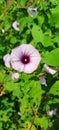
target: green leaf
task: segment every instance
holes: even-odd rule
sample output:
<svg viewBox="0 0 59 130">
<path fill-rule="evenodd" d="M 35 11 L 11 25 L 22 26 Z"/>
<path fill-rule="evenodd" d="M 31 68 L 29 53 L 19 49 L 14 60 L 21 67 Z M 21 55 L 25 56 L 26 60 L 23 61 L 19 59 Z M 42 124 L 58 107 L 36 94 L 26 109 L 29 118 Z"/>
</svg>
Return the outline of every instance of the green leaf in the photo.
<svg viewBox="0 0 59 130">
<path fill-rule="evenodd" d="M 52 26 L 59 27 L 59 3 L 56 7 L 51 9 L 51 13 L 50 17 L 49 22 Z"/>
<path fill-rule="evenodd" d="M 16 37 L 11 37 L 10 42 L 13 44 L 17 43 L 17 41 L 18 41 Z"/>
<path fill-rule="evenodd" d="M 2 122 L 0 122 L 0 129 L 2 130 L 2 126 L 3 128 L 2 123 Z"/>
<path fill-rule="evenodd" d="M 6 122 L 9 121 L 9 117 L 5 114 L 3 114 L 1 118 L 0 116 L 0 121 Z"/>
<path fill-rule="evenodd" d="M 43 42 L 43 33 L 41 29 L 39 28 L 40 27 L 34 24 L 33 25 L 32 30 L 32 34 L 33 38 L 36 43 L 39 42 Z"/>
<path fill-rule="evenodd" d="M 39 106 L 40 102 L 41 104 L 42 95 L 44 91 L 43 91 L 39 82 L 40 81 L 36 81 L 32 80 L 34 81 L 28 82 L 28 84 L 24 84 L 24 88 L 23 86 L 22 90 L 24 94 L 23 98 L 21 100 L 21 108 L 20 106 L 21 113 L 23 113 L 27 112 L 28 108 L 33 106 L 34 103 L 36 107 Z M 29 101 L 30 99 L 30 103 Z"/>
<path fill-rule="evenodd" d="M 45 130 L 47 130 L 49 125 L 48 119 L 44 116 L 41 118 L 37 116 L 36 115 L 35 121 L 35 125 L 39 126 L 40 124 L 40 127 L 44 129 Z"/>
<path fill-rule="evenodd" d="M 37 16 L 38 22 L 40 27 L 41 27 L 44 21 L 44 16 L 42 14 L 41 16 Z"/>
<path fill-rule="evenodd" d="M 14 83 L 10 81 L 11 82 L 8 82 L 4 83 L 4 87 L 6 91 L 12 92 L 14 89 Z"/>
<path fill-rule="evenodd" d="M 44 91 L 42 89 L 39 81 L 32 81 L 30 85 L 31 87 L 30 92 L 29 90 L 29 95 L 31 99 L 31 103 L 33 104 L 34 102 L 36 105 L 36 106 L 40 104 L 41 102 L 42 95 Z"/>
<path fill-rule="evenodd" d="M 24 130 L 30 130 L 31 127 L 31 130 L 36 130 L 35 126 L 31 123 L 32 122 L 27 121 L 23 124 L 24 126 Z M 22 128 L 21 130 L 23 130 Z"/>
<path fill-rule="evenodd" d="M 15 84 L 13 92 L 13 97 L 17 97 L 20 98 L 21 96 L 21 92 L 19 86 L 19 84 Z"/>
<path fill-rule="evenodd" d="M 4 27 L 6 31 L 9 30 L 10 26 L 10 22 L 8 20 L 7 18 L 4 19 L 7 19 L 7 20 L 4 21 Z"/>
<path fill-rule="evenodd" d="M 19 4 L 26 4 L 27 0 L 18 0 L 17 1 L 21 3 Z"/>
<path fill-rule="evenodd" d="M 5 48 L 1 43 L 0 45 L 0 51 L 2 51 L 3 52 Z"/>
<path fill-rule="evenodd" d="M 50 36 L 46 36 L 45 34 L 42 44 L 44 45 L 42 46 L 49 47 L 47 46 L 52 46 L 53 44 L 52 40 Z"/>
<path fill-rule="evenodd" d="M 55 98 L 50 100 L 46 103 L 50 105 L 53 104 L 59 103 L 59 98 Z"/>
<path fill-rule="evenodd" d="M 13 96 L 16 97 L 20 97 L 21 95 L 20 87 L 19 84 L 12 81 L 4 83 L 4 87 L 6 91 L 11 92 L 13 92 Z"/>
<path fill-rule="evenodd" d="M 3 82 L 5 77 L 5 72 L 0 70 L 0 82 Z"/>
<path fill-rule="evenodd" d="M 56 33 L 55 34 L 53 40 L 53 42 L 57 43 L 59 46 L 59 32 L 58 32 Z"/>
<path fill-rule="evenodd" d="M 59 66 L 59 48 L 58 48 L 54 49 L 54 50 L 47 54 L 46 55 L 44 59 L 43 58 L 43 62 L 51 66 Z"/>
<path fill-rule="evenodd" d="M 57 5 L 59 2 L 58 0 L 51 0 L 49 1 L 53 3 L 51 4 Z"/>
<path fill-rule="evenodd" d="M 49 94 L 58 95 L 59 97 L 59 81 L 56 81 L 55 84 L 53 84 L 49 91 Z"/>
<path fill-rule="evenodd" d="M 26 17 L 21 19 L 20 20 L 20 26 L 21 24 L 20 29 L 20 34 L 24 29 L 26 25 L 27 19 Z M 24 21 L 24 19 L 25 19 L 25 20 Z"/>
<path fill-rule="evenodd" d="M 23 98 L 21 99 L 21 103 L 20 112 L 23 114 L 28 111 L 29 104 L 28 99 L 28 95 L 27 95 L 23 96 Z"/>
</svg>

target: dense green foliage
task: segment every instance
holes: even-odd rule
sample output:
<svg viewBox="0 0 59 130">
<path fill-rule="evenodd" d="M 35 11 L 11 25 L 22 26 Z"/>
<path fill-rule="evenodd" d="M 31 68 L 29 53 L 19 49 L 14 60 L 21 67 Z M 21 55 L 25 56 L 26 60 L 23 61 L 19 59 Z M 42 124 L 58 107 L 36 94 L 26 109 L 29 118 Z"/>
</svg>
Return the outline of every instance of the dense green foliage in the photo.
<svg viewBox="0 0 59 130">
<path fill-rule="evenodd" d="M 0 130 L 58 130 L 59 126 L 59 114 L 58 116 L 59 110 L 58 112 L 59 106 L 59 75 L 57 70 L 57 74 L 52 75 L 45 72 L 43 68 L 43 64 L 45 63 L 50 66 L 56 67 L 57 69 L 58 71 L 59 64 L 59 0 L 0 0 Z M 22 44 L 25 43 L 27 44 L 30 43 L 40 52 L 42 59 L 40 64 L 39 65 L 37 70 L 31 74 L 21 73 L 18 79 L 12 80 L 12 72 L 18 72 L 10 68 L 10 69 L 5 66 L 3 60 L 3 56 L 11 52 L 13 48 Z M 37 14 L 33 17 L 30 16 L 27 11 L 28 7 L 35 7 L 37 6 L 38 7 L 37 12 Z M 41 85 L 40 82 L 39 77 L 43 75 L 44 75 L 46 76 L 47 86 Z M 20 25 L 19 27 L 19 31 L 16 31 L 12 26 L 13 21 L 18 21 Z M 57 111 L 56 115 L 50 116 L 48 113 L 49 110 L 53 110 L 57 107 Z M 2 29 L 4 29 L 4 33 L 3 34 Z"/>
</svg>

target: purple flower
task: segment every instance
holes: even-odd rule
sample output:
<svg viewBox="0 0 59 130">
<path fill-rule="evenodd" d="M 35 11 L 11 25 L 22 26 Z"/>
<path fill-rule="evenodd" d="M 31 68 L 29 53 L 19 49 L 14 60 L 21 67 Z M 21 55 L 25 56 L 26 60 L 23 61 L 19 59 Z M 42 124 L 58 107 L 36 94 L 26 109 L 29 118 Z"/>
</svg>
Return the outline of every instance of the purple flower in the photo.
<svg viewBox="0 0 59 130">
<path fill-rule="evenodd" d="M 27 11 L 31 17 L 34 17 L 37 13 L 37 7 L 33 8 L 30 8 L 30 6 L 27 10 Z"/>
<path fill-rule="evenodd" d="M 31 73 L 36 70 L 41 60 L 41 58 L 40 53 L 36 50 L 38 49 L 36 49 L 30 44 L 23 44 L 19 46 L 12 50 L 10 57 L 7 57 L 11 59 L 8 60 L 5 58 L 3 58 L 6 66 L 7 61 L 8 61 L 9 66 L 11 62 L 11 64 L 12 68 L 20 72 Z M 8 53 L 7 55 L 9 56 Z"/>
<path fill-rule="evenodd" d="M 46 79 L 45 80 L 46 77 L 44 75 L 39 78 L 40 80 L 40 84 L 43 85 L 47 86 Z"/>
<path fill-rule="evenodd" d="M 12 25 L 13 28 L 17 31 L 19 31 L 19 23 L 16 21 L 14 21 Z"/>
<path fill-rule="evenodd" d="M 12 50 L 11 56 L 11 60 L 12 68 L 21 72 L 30 73 L 31 73 L 36 70 L 41 60 L 41 57 L 38 51 L 30 44 L 22 44 L 22 45 Z"/>
<path fill-rule="evenodd" d="M 53 75 L 58 71 L 54 69 L 53 68 L 48 66 L 49 65 L 44 64 L 44 69 L 46 72 L 51 74 L 52 75 Z"/>
<path fill-rule="evenodd" d="M 19 77 L 19 73 L 17 73 L 13 72 L 12 75 L 12 80 L 20 78 Z"/>
<path fill-rule="evenodd" d="M 51 116 L 56 115 L 57 111 L 57 108 L 53 109 L 55 110 L 50 110 L 48 111 L 48 115 Z"/>
</svg>

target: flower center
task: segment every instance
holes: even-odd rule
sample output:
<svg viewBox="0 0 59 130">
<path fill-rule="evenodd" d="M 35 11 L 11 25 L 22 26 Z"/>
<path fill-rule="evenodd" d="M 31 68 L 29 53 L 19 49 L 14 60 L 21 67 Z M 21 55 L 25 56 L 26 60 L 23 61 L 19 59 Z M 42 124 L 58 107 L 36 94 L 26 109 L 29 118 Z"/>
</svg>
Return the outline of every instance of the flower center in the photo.
<svg viewBox="0 0 59 130">
<path fill-rule="evenodd" d="M 19 27 L 19 24 L 16 24 L 16 27 Z"/>
<path fill-rule="evenodd" d="M 30 56 L 25 54 L 21 56 L 21 62 L 24 64 L 28 64 L 30 61 Z"/>
<path fill-rule="evenodd" d="M 32 12 L 35 13 L 37 11 L 33 9 Z"/>
</svg>

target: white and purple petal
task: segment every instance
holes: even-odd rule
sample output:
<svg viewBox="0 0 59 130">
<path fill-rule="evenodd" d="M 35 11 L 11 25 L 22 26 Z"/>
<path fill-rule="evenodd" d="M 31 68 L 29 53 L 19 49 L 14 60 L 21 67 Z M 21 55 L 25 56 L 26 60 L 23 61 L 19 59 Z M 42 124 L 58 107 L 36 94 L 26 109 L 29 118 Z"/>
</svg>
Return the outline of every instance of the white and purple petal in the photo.
<svg viewBox="0 0 59 130">
<path fill-rule="evenodd" d="M 6 54 L 3 58 L 3 60 L 5 64 L 6 67 L 10 68 L 11 58 L 10 54 Z"/>
<path fill-rule="evenodd" d="M 30 6 L 27 10 L 27 11 L 31 17 L 34 17 L 37 13 L 37 7 L 33 8 L 30 8 Z"/>
<path fill-rule="evenodd" d="M 47 86 L 46 79 L 46 77 L 44 75 L 39 78 L 41 86 L 42 85 L 43 85 Z"/>
<path fill-rule="evenodd" d="M 19 31 L 19 23 L 16 21 L 15 20 L 12 24 L 12 27 L 17 31 Z"/>
<path fill-rule="evenodd" d="M 44 64 L 44 69 L 46 72 L 51 74 L 52 75 L 53 75 L 58 71 L 54 69 L 53 68 L 48 66 L 49 65 Z"/>
<path fill-rule="evenodd" d="M 12 80 L 20 78 L 19 77 L 19 73 L 17 73 L 13 72 L 12 75 Z"/>
</svg>

